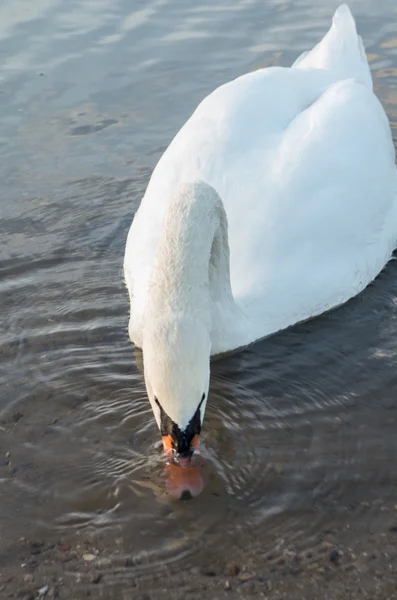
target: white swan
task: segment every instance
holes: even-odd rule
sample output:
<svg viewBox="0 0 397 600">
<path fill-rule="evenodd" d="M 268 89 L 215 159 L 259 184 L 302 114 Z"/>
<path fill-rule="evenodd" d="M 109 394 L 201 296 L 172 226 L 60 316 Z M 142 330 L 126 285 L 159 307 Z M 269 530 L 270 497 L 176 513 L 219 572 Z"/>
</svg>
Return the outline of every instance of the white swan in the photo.
<svg viewBox="0 0 397 600">
<path fill-rule="evenodd" d="M 205 98 L 168 147 L 155 169 L 127 238 L 124 269 L 131 305 L 129 336 L 143 351 L 146 388 L 166 449 L 189 455 L 201 430 L 209 384 L 209 357 L 213 355 L 241 347 L 291 325 L 323 313 L 361 292 L 375 278 L 390 258 L 397 241 L 397 181 L 394 150 L 389 124 L 383 108 L 372 91 L 372 81 L 362 42 L 348 7 L 342 5 L 334 15 L 332 26 L 321 42 L 288 68 L 268 68 L 244 75 L 222 86 Z"/>
</svg>

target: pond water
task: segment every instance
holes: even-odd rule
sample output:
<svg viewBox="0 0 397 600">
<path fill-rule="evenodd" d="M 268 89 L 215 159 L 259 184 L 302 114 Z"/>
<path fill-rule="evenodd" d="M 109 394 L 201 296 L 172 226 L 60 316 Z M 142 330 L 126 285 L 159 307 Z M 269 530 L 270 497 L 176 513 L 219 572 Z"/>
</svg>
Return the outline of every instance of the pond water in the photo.
<svg viewBox="0 0 397 600">
<path fill-rule="evenodd" d="M 216 86 L 247 71 L 275 64 L 287 65 L 325 33 L 338 2 L 307 0 L 285 3 L 277 0 L 201 1 L 156 0 L 149 2 L 121 0 L 8 0 L 0 10 L 0 179 L 1 183 L 0 296 L 2 331 L 0 338 L 0 452 L 11 453 L 2 467 L 1 488 L 3 545 L 10 553 L 18 536 L 87 535 L 108 548 L 109 588 L 125 576 L 116 566 L 127 563 L 135 575 L 156 571 L 158 564 L 184 569 L 223 558 L 233 560 L 241 553 L 271 552 L 279 541 L 288 538 L 297 548 L 316 549 L 318 532 L 344 522 L 371 524 L 374 503 L 395 504 L 397 480 L 397 369 L 397 267 L 394 261 L 364 293 L 338 310 L 213 363 L 211 387 L 202 437 L 207 457 L 204 493 L 190 502 L 171 502 L 165 494 L 158 433 L 144 390 L 140 352 L 134 350 L 127 337 L 128 302 L 121 272 L 126 234 L 157 159 L 200 100 Z M 394 0 L 355 0 L 350 3 L 369 56 L 377 91 L 397 135 L 397 5 Z"/>
</svg>

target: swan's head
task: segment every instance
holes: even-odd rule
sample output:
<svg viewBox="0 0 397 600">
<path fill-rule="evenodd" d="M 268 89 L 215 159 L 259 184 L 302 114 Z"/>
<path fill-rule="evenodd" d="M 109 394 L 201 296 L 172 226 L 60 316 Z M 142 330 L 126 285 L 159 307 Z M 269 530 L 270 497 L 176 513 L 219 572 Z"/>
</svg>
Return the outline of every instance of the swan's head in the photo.
<svg viewBox="0 0 397 600">
<path fill-rule="evenodd" d="M 207 327 L 199 319 L 180 317 L 165 318 L 163 317 L 155 319 L 145 333 L 143 341 L 144 372 L 147 391 L 154 415 L 162 436 L 164 448 L 168 455 L 175 454 L 181 459 L 190 457 L 198 443 L 208 395 L 210 368 L 210 338 Z"/>
</svg>

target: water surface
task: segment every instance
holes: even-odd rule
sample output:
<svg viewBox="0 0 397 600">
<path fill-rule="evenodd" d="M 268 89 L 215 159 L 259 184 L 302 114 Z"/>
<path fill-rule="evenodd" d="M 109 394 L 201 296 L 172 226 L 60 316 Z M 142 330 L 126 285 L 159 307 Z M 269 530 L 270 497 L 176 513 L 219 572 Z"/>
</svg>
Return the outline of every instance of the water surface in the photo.
<svg viewBox="0 0 397 600">
<path fill-rule="evenodd" d="M 2 525 L 7 553 L 19 536 L 88 535 L 96 545 L 107 545 L 107 589 L 121 582 L 127 591 L 130 576 L 154 572 L 160 564 L 179 569 L 256 554 L 282 553 L 282 545 L 315 550 L 319 543 L 319 532 L 362 522 L 368 529 L 376 519 L 376 502 L 391 508 L 396 498 L 397 338 L 397 266 L 392 261 L 373 285 L 346 306 L 312 322 L 294 328 L 214 363 L 203 437 L 207 458 L 205 492 L 189 503 L 170 502 L 165 493 L 159 450 L 159 435 L 144 391 L 140 351 L 134 351 L 127 337 L 128 303 L 122 277 L 123 249 L 128 228 L 154 166 L 164 149 L 200 100 L 216 86 L 247 71 L 274 64 L 287 65 L 324 35 L 337 2 L 302 0 L 292 3 L 254 0 L 192 3 L 167 0 L 144 2 L 92 0 L 12 0 L 0 8 L 0 179 L 1 183 L 0 302 L 2 319 L 0 389 L 0 451 L 12 453 L 1 473 Z M 397 7 L 394 0 L 350 2 L 369 55 L 377 92 L 392 123 L 394 137 L 397 131 Z M 129 566 L 128 577 L 120 566 Z"/>
</svg>

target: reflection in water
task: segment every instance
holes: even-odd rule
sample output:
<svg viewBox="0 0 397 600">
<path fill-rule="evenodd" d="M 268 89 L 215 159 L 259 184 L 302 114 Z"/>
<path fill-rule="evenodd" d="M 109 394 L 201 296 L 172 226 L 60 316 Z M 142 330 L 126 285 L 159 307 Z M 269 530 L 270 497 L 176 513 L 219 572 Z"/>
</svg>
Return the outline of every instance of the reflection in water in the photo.
<svg viewBox="0 0 397 600">
<path fill-rule="evenodd" d="M 204 464 L 187 465 L 181 466 L 177 464 L 170 463 L 165 465 L 166 472 L 165 481 L 167 489 L 171 497 L 177 500 L 188 500 L 200 495 L 204 487 L 202 472 Z"/>
<path fill-rule="evenodd" d="M 126 560 L 137 574 L 154 569 L 160 563 L 192 565 L 221 556 L 233 557 L 243 548 L 264 553 L 286 535 L 298 548 L 316 545 L 316 532 L 342 522 L 349 510 L 350 523 L 362 518 L 368 504 L 378 498 L 393 502 L 396 467 L 389 457 L 396 455 L 396 422 L 397 282 L 394 261 L 362 295 L 338 310 L 212 363 L 211 389 L 202 437 L 203 493 L 189 502 L 175 502 L 172 497 L 180 472 L 165 468 L 158 431 L 147 400 L 139 363 L 140 352 L 134 352 L 127 338 L 128 302 L 122 279 L 122 260 L 126 231 L 160 153 L 202 97 L 220 83 L 252 68 L 275 63 L 287 64 L 324 33 L 333 9 L 321 2 L 206 2 L 196 5 L 156 0 L 133 11 L 128 0 L 113 2 L 81 0 L 72 4 L 45 0 L 3 7 L 0 22 L 0 51 L 4 59 L 0 97 L 0 171 L 3 199 L 0 244 L 0 289 L 2 309 L 0 431 L 13 432 L 6 441 L 17 469 L 4 493 L 3 509 L 14 529 L 5 524 L 4 536 L 24 535 L 27 522 L 34 532 L 84 530 L 96 535 L 105 531 L 120 540 L 122 551 L 109 557 L 113 569 Z M 377 91 L 395 128 L 397 123 L 395 2 L 351 1 L 370 56 Z M 196 491 L 200 481 L 196 471 L 190 484 Z M 108 580 L 122 575 L 113 570 Z"/>
</svg>

